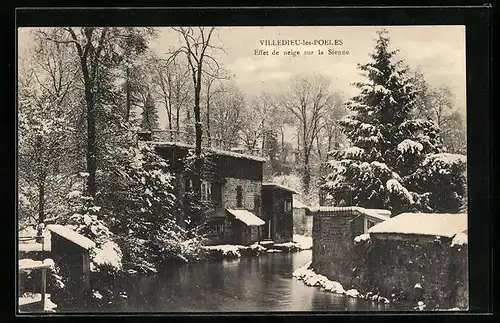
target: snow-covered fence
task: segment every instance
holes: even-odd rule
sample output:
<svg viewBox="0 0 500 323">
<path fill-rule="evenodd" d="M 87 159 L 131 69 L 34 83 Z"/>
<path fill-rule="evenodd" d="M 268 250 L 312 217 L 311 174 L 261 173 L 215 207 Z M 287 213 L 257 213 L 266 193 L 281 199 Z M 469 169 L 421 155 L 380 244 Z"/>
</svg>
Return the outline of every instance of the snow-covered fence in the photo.
<svg viewBox="0 0 500 323">
<path fill-rule="evenodd" d="M 50 266 L 49 264 L 41 261 L 33 261 L 30 259 L 21 259 L 19 262 L 19 270 L 20 272 L 24 271 L 39 270 L 41 271 L 40 292 L 40 300 L 36 297 L 29 298 L 27 297 L 23 297 L 19 298 L 19 307 L 22 308 L 22 307 L 37 303 L 39 302 L 41 306 L 41 310 L 45 312 L 46 306 L 46 294 L 47 270 Z"/>
</svg>

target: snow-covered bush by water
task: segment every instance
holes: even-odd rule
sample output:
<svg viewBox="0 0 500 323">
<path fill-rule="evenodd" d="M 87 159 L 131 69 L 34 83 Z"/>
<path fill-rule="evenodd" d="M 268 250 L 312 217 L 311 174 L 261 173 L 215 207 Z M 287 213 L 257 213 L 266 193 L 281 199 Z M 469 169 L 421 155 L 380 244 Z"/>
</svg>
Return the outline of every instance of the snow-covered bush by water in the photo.
<svg viewBox="0 0 500 323">
<path fill-rule="evenodd" d="M 372 301 L 381 303 L 385 304 L 389 304 L 390 302 L 388 298 L 375 294 L 369 292 L 364 295 L 359 292 L 355 289 L 351 289 L 345 290 L 341 283 L 328 279 L 325 275 L 317 274 L 311 267 L 312 262 L 307 262 L 304 266 L 300 267 L 293 272 L 292 276 L 302 281 L 309 286 L 322 288 L 324 290 L 332 293 L 343 294 L 350 297 L 367 299 Z"/>
<path fill-rule="evenodd" d="M 120 248 L 115 242 L 111 241 L 107 241 L 99 247 L 94 248 L 91 253 L 92 257 L 91 269 L 98 271 L 102 267 L 107 266 L 118 270 L 122 268 L 122 253 Z"/>
</svg>

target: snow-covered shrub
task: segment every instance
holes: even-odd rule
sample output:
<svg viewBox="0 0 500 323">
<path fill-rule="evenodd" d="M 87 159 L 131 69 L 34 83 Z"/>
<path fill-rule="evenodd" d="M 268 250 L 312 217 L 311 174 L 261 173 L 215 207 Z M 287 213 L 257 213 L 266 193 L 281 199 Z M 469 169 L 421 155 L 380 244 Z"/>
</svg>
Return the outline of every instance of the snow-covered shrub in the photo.
<svg viewBox="0 0 500 323">
<path fill-rule="evenodd" d="M 145 273 L 156 272 L 163 262 L 173 260 L 188 261 L 199 258 L 198 248 L 203 242 L 199 236 L 185 229 L 186 223 L 182 223 L 180 216 L 180 207 L 174 194 L 174 177 L 170 174 L 169 165 L 155 150 L 152 146 L 145 143 L 139 143 L 139 145 L 121 149 L 102 177 L 102 188 L 99 199 L 107 213 L 111 229 L 115 234 L 117 243 L 122 250 L 123 256 L 122 263 L 127 272 L 136 273 Z"/>
<path fill-rule="evenodd" d="M 219 260 L 221 259 L 232 258 L 237 258 L 241 257 L 241 252 L 240 254 L 241 249 L 245 248 L 244 246 L 236 245 L 217 245 L 213 246 L 203 246 L 202 249 L 208 251 L 211 258 Z"/>
<path fill-rule="evenodd" d="M 429 193 L 427 199 L 427 208 L 436 212 L 447 212 L 451 213 L 466 212 L 463 208 L 466 197 L 466 156 L 446 153 L 440 153 L 438 154 L 431 154 L 426 157 L 422 163 L 420 168 L 410 177 L 410 181 L 420 190 Z"/>
</svg>

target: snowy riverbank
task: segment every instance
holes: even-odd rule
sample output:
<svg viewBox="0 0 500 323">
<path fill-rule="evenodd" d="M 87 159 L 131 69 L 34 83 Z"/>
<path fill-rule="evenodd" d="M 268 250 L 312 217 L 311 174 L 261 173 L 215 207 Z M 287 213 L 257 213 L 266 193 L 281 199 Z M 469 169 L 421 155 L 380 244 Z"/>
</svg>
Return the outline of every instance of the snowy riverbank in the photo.
<svg viewBox="0 0 500 323">
<path fill-rule="evenodd" d="M 372 292 L 368 292 L 364 294 L 360 293 L 358 290 L 354 289 L 345 290 L 341 283 L 329 280 L 326 276 L 315 273 L 313 269 L 311 269 L 311 260 L 303 266 L 295 270 L 291 275 L 296 278 L 303 281 L 307 286 L 318 287 L 328 292 L 346 295 L 355 298 L 369 300 L 386 305 L 397 302 L 397 300 L 391 300 L 378 294 Z M 428 310 L 426 305 L 423 301 L 419 301 L 409 308 L 420 311 Z M 455 307 L 453 308 L 439 308 L 433 309 L 439 311 L 459 311 L 468 310 Z M 415 288 L 421 287 L 418 283 Z M 395 296 L 394 294 L 390 296 Z"/>
<path fill-rule="evenodd" d="M 355 298 L 368 299 L 377 302 L 385 304 L 389 304 L 391 302 L 386 298 L 379 295 L 373 295 L 372 293 L 368 293 L 364 295 L 359 292 L 355 289 L 345 290 L 341 283 L 334 281 L 329 280 L 326 276 L 319 274 L 315 273 L 314 270 L 310 269 L 311 263 L 310 261 L 303 266 L 295 270 L 292 274 L 292 276 L 298 279 L 303 281 L 306 285 L 310 286 L 319 287 L 326 291 L 333 293 L 342 294 Z"/>
<path fill-rule="evenodd" d="M 214 259 L 224 259 L 237 258 L 247 256 L 256 256 L 267 253 L 286 252 L 295 252 L 303 250 L 307 250 L 312 248 L 312 238 L 310 237 L 298 235 L 293 235 L 293 242 L 275 244 L 270 248 L 263 247 L 263 244 L 257 243 L 248 246 L 240 245 L 234 245 L 226 244 L 222 245 L 206 246 L 201 247 L 203 250 L 208 252 L 208 257 Z"/>
</svg>

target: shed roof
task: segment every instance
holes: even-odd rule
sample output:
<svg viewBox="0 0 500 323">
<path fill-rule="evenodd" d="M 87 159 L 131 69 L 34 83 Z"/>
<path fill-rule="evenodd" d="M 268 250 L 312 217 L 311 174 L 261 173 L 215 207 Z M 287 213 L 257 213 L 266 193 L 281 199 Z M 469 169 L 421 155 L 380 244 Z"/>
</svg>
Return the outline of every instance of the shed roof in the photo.
<svg viewBox="0 0 500 323">
<path fill-rule="evenodd" d="M 368 232 L 376 234 L 377 233 L 409 234 L 416 235 L 425 235 L 449 237 L 453 237 L 455 234 L 463 232 L 467 230 L 467 214 L 432 213 L 403 213 L 370 228 Z"/>
<path fill-rule="evenodd" d="M 260 226 L 265 224 L 265 222 L 260 218 L 253 214 L 253 213 L 246 210 L 245 210 L 226 209 L 229 213 L 233 215 L 234 217 L 248 226 Z"/>
<path fill-rule="evenodd" d="M 266 162 L 266 158 L 245 154 L 238 153 L 233 151 L 229 151 L 213 148 L 202 148 L 203 150 L 211 152 L 220 155 L 251 160 L 262 162 Z M 184 143 L 176 142 L 165 141 L 161 142 L 151 141 L 147 142 L 155 146 L 160 147 L 177 147 L 189 149 L 193 149 L 196 147 L 193 145 Z"/>
<path fill-rule="evenodd" d="M 298 192 L 290 188 L 280 184 L 268 182 L 262 183 L 262 185 L 264 188 L 265 186 L 270 187 L 275 187 L 279 189 L 287 191 L 292 192 L 292 194 L 298 194 Z"/>
<path fill-rule="evenodd" d="M 85 249 L 90 249 L 95 247 L 95 243 L 91 240 L 84 236 L 76 232 L 68 227 L 60 225 L 47 225 L 47 229 L 56 234 L 72 242 Z"/>
</svg>

